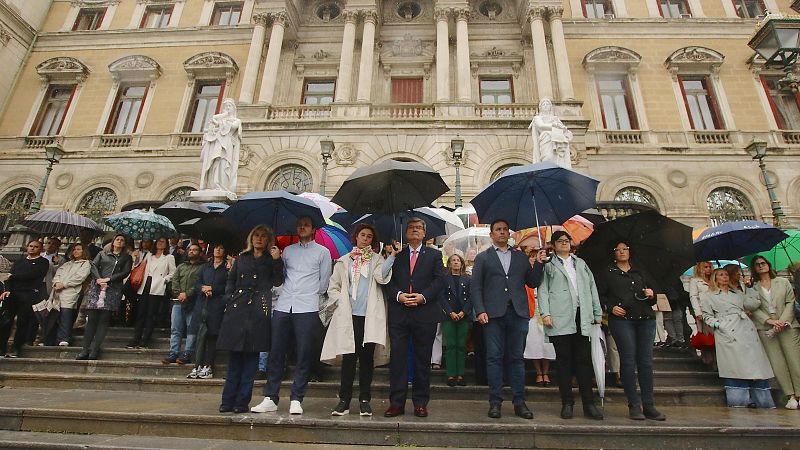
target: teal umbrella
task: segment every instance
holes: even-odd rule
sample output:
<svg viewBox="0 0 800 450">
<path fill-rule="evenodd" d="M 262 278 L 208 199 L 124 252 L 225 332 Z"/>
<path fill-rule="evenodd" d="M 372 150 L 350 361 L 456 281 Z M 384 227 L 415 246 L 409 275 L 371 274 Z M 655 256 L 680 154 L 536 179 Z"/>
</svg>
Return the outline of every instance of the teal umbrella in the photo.
<svg viewBox="0 0 800 450">
<path fill-rule="evenodd" d="M 146 211 L 135 209 L 130 211 L 126 211 L 111 215 L 105 218 L 106 223 L 118 232 L 129 236 L 134 239 L 155 239 L 162 236 L 171 237 L 177 235 L 176 229 L 167 217 L 155 213 L 151 211 Z"/>
<path fill-rule="evenodd" d="M 782 230 L 789 236 L 781 241 L 771 249 L 745 257 L 745 260 L 749 262 L 751 258 L 757 255 L 765 257 L 771 264 L 774 270 L 779 271 L 783 270 L 800 261 L 800 231 L 794 230 Z"/>
</svg>

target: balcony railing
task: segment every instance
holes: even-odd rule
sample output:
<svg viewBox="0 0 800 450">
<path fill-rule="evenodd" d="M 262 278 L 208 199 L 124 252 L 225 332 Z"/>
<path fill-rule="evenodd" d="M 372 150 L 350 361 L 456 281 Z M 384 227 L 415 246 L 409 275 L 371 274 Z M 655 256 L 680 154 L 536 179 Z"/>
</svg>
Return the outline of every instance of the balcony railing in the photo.
<svg viewBox="0 0 800 450">
<path fill-rule="evenodd" d="M 203 133 L 185 133 L 177 135 L 178 141 L 177 145 L 180 147 L 201 147 L 203 142 Z"/>
<path fill-rule="evenodd" d="M 697 130 L 693 131 L 694 139 L 697 144 L 731 144 L 731 139 L 729 131 L 704 131 Z"/>
<path fill-rule="evenodd" d="M 132 137 L 129 135 L 101 135 L 99 141 L 99 148 L 115 148 L 130 147 L 132 142 Z"/>
<path fill-rule="evenodd" d="M 643 143 L 641 131 L 637 130 L 619 131 L 606 130 L 604 133 L 606 142 L 610 144 L 641 144 Z"/>
<path fill-rule="evenodd" d="M 411 119 L 432 118 L 435 113 L 433 105 L 415 104 L 391 104 L 389 105 L 379 105 L 371 107 L 371 117 L 383 119 Z"/>
<path fill-rule="evenodd" d="M 294 120 L 303 119 L 307 120 L 322 119 L 326 119 L 331 117 L 331 105 L 299 105 L 297 106 L 284 106 L 270 107 L 267 114 L 267 120 Z"/>
<path fill-rule="evenodd" d="M 25 138 L 25 148 L 30 149 L 34 149 L 43 148 L 49 145 L 55 144 L 59 137 L 53 136 L 29 136 Z"/>
<path fill-rule="evenodd" d="M 536 114 L 537 110 L 537 106 L 533 104 L 477 104 L 475 107 L 475 115 L 479 117 L 490 118 L 517 118 L 532 119 Z"/>
<path fill-rule="evenodd" d="M 783 139 L 786 144 L 793 145 L 800 145 L 800 131 L 784 131 L 782 133 Z"/>
</svg>

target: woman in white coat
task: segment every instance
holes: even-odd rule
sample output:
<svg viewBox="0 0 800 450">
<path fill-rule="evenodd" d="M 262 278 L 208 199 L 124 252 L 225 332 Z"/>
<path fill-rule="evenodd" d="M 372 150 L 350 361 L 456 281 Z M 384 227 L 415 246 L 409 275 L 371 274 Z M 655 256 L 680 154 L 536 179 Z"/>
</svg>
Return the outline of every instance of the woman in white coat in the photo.
<svg viewBox="0 0 800 450">
<path fill-rule="evenodd" d="M 75 243 L 72 247 L 70 260 L 61 265 L 57 270 L 53 278 L 50 299 L 53 305 L 60 308 L 59 325 L 57 333 L 58 346 L 69 346 L 71 339 L 71 332 L 73 324 L 77 316 L 78 300 L 83 290 L 84 283 L 90 275 L 92 262 L 87 259 L 88 255 L 81 243 Z"/>
<path fill-rule="evenodd" d="M 163 236 L 155 240 L 155 250 L 145 256 L 144 261 L 147 265 L 145 271 L 144 280 L 137 293 L 139 297 L 133 340 L 128 344 L 126 348 L 148 348 L 161 302 L 166 302 L 168 294 L 166 290 L 167 284 L 175 273 L 176 267 L 174 256 L 168 254 L 169 242 L 167 238 Z"/>
<path fill-rule="evenodd" d="M 386 285 L 391 280 L 391 269 L 387 275 L 382 273 L 384 259 L 379 252 L 377 232 L 371 225 L 360 223 L 355 226 L 352 238 L 354 249 L 336 261 L 327 292 L 330 300 L 336 305 L 323 345 L 321 360 L 328 362 L 340 359 L 342 364 L 339 402 L 332 413 L 335 417 L 349 413 L 357 360 L 359 367 L 359 410 L 361 416 L 371 416 L 371 388 L 374 366 L 388 363 L 388 336 L 386 306 L 382 285 Z"/>
<path fill-rule="evenodd" d="M 719 375 L 723 379 L 728 407 L 748 407 L 775 408 L 768 380 L 774 376 L 769 361 L 760 341 L 755 326 L 748 315 L 748 311 L 755 311 L 761 304 L 751 289 L 744 293 L 731 287 L 728 272 L 723 269 L 715 269 L 712 275 L 709 291 L 700 299 L 704 322 L 714 330 L 716 357 Z"/>
</svg>

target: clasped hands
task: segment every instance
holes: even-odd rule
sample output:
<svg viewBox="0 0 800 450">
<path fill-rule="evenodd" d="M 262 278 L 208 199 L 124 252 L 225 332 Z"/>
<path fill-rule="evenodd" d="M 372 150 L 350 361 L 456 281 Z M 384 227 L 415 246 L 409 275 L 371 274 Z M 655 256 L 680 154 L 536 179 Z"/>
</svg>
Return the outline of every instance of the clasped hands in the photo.
<svg viewBox="0 0 800 450">
<path fill-rule="evenodd" d="M 790 325 L 788 322 L 777 319 L 769 319 L 765 321 L 769 325 L 771 325 L 775 333 L 779 333 L 789 326 Z"/>
<path fill-rule="evenodd" d="M 423 295 L 418 293 L 400 293 L 398 297 L 398 301 L 407 307 L 415 307 L 424 303 L 425 299 Z"/>
<path fill-rule="evenodd" d="M 552 316 L 548 315 L 541 318 L 544 326 L 549 328 L 553 328 L 553 323 Z M 601 324 L 601 320 L 596 320 L 592 322 L 594 323 L 592 324 Z"/>
</svg>

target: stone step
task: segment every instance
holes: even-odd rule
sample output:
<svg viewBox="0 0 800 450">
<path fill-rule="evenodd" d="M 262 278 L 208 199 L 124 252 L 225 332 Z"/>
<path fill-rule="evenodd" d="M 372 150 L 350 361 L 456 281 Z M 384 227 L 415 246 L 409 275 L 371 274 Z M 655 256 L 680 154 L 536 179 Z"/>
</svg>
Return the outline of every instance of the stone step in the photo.
<svg viewBox="0 0 800 450">
<path fill-rule="evenodd" d="M 192 369 L 189 365 L 166 364 L 155 361 L 115 360 L 77 361 L 72 358 L 59 359 L 53 358 L 4 358 L 0 364 L 0 370 L 5 372 L 64 373 L 74 373 L 121 374 L 143 376 L 160 376 L 182 378 Z M 720 384 L 717 374 L 713 372 L 685 371 L 655 371 L 654 376 L 654 383 L 659 386 L 716 386 Z M 446 380 L 446 372 L 438 370 L 432 372 L 432 382 L 444 384 Z M 384 367 L 376 368 L 375 377 L 388 379 L 388 369 Z M 219 373 L 224 373 L 225 365 L 221 365 L 215 369 Z M 337 370 L 332 368 L 328 371 L 331 377 L 335 375 Z M 533 373 L 528 370 L 529 382 L 536 380 L 529 380 Z"/>
<path fill-rule="evenodd" d="M 159 362 L 168 355 L 168 339 L 163 348 L 131 349 L 120 347 L 104 346 L 102 353 L 102 360 L 146 361 Z M 687 371 L 703 371 L 707 369 L 697 357 L 678 355 L 654 356 L 653 362 L 655 371 L 670 371 L 674 370 Z M 80 347 L 59 347 L 55 346 L 49 347 L 37 346 L 35 347 L 25 347 L 22 354 L 27 358 L 54 359 L 74 359 L 80 351 Z M 227 362 L 227 352 L 219 352 L 217 360 L 221 363 Z M 473 358 L 468 358 L 467 365 L 472 366 Z"/>
<path fill-rule="evenodd" d="M 134 328 L 130 327 L 113 326 L 108 328 L 106 339 L 112 338 L 127 339 L 125 342 L 130 341 L 133 336 Z M 158 327 L 153 330 L 152 338 L 169 338 L 170 332 L 170 328 Z M 73 336 L 79 336 L 83 334 L 83 328 L 73 329 Z"/>
<path fill-rule="evenodd" d="M 183 377 L 154 377 L 131 375 L 90 373 L 86 374 L 12 372 L 0 371 L 0 385 L 17 388 L 88 389 L 100 389 L 110 391 L 130 391 L 205 394 L 221 393 L 224 380 L 224 373 L 215 374 L 215 378 L 194 380 Z M 724 392 L 719 384 L 715 386 L 679 386 L 667 387 L 657 386 L 654 391 L 656 401 L 659 405 L 718 406 L 724 404 Z M 488 387 L 474 385 L 450 387 L 442 383 L 435 383 L 431 385 L 432 398 L 478 401 L 488 398 Z M 338 397 L 339 378 L 323 382 L 312 382 L 308 384 L 307 397 L 326 398 L 334 402 Z M 560 402 L 560 397 L 556 386 L 545 387 L 528 386 L 526 390 L 529 399 L 539 402 Z M 373 398 L 388 398 L 389 390 L 388 379 L 376 377 L 372 387 Z M 620 388 L 607 387 L 605 395 L 606 401 L 625 403 L 624 391 Z M 254 398 L 261 396 L 265 381 L 256 381 L 254 387 Z M 291 380 L 282 382 L 282 391 L 286 394 L 291 388 Z M 506 395 L 510 397 L 510 390 L 506 388 Z M 358 393 L 358 382 L 353 392 Z"/>
<path fill-rule="evenodd" d="M 127 336 L 107 336 L 104 340 L 102 347 L 105 348 L 115 348 L 124 349 L 131 340 L 131 335 Z M 170 340 L 169 337 L 152 337 L 148 348 L 155 349 L 161 349 L 165 350 L 169 349 L 169 344 Z M 83 336 L 78 335 L 73 337 L 72 347 L 82 347 L 83 343 Z"/>
<path fill-rule="evenodd" d="M 396 418 L 384 418 L 379 414 L 388 406 L 385 400 L 373 400 L 374 417 L 361 417 L 356 414 L 340 417 L 329 416 L 333 403 L 328 399 L 307 398 L 303 403 L 305 414 L 291 417 L 283 401 L 277 413 L 232 415 L 217 413 L 219 395 L 133 392 L 110 392 L 99 390 L 4 388 L 0 389 L 0 428 L 7 430 L 61 433 L 105 434 L 208 439 L 224 438 L 237 440 L 305 443 L 492 448 L 677 448 L 795 448 L 800 434 L 800 414 L 796 411 L 779 410 L 761 411 L 715 407 L 663 406 L 659 408 L 668 416 L 667 422 L 629 421 L 625 404 L 606 402 L 604 421 L 593 421 L 583 418 L 579 408 L 575 419 L 567 421 L 558 418 L 559 404 L 530 402 L 537 417 L 531 421 L 514 417 L 508 404 L 504 406 L 502 419 L 486 418 L 487 401 L 455 401 L 434 398 L 429 404 L 430 417 L 417 418 L 410 414 Z"/>
</svg>

